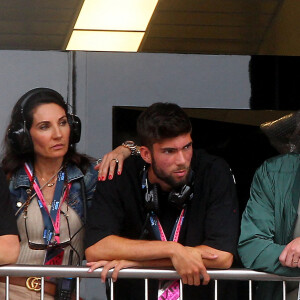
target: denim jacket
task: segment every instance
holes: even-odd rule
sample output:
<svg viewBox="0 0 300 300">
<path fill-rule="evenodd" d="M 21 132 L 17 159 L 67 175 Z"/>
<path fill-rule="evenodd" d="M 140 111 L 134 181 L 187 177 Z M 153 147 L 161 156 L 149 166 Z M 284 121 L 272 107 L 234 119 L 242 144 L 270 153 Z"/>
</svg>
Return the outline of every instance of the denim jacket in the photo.
<svg viewBox="0 0 300 300">
<path fill-rule="evenodd" d="M 70 190 L 68 203 L 77 213 L 84 222 L 85 220 L 85 208 L 90 206 L 92 197 L 96 186 L 97 178 L 97 172 L 98 171 L 94 170 L 95 163 L 91 163 L 87 170 L 85 174 L 74 164 L 68 164 L 67 166 L 68 182 L 71 183 L 71 188 Z M 27 198 L 27 192 L 29 192 L 30 185 L 30 181 L 26 173 L 24 168 L 22 167 L 14 174 L 9 183 L 10 195 L 11 193 L 11 199 L 14 211 L 17 212 L 20 206 L 20 201 L 23 205 Z M 84 183 L 86 203 L 85 207 L 83 200 L 82 181 L 82 177 Z M 20 216 L 22 210 L 17 214 Z"/>
</svg>

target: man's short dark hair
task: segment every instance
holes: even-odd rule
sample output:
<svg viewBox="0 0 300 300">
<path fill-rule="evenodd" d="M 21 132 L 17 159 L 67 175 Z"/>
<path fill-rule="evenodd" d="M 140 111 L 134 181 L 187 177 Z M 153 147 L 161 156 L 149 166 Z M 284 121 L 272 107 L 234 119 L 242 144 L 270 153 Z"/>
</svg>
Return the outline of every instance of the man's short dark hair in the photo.
<svg viewBox="0 0 300 300">
<path fill-rule="evenodd" d="M 189 118 L 182 108 L 176 104 L 172 103 L 165 103 L 159 102 L 153 104 L 140 114 L 137 121 L 137 132 L 142 146 L 145 146 L 151 149 L 153 144 L 163 139 L 176 137 L 180 135 L 190 133 L 192 128 Z"/>
</svg>

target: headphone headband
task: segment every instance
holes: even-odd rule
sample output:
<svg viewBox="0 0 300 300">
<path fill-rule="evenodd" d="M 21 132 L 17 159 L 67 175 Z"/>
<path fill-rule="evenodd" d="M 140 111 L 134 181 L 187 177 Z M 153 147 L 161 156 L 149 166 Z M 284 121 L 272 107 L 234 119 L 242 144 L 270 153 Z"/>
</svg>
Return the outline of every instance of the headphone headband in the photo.
<svg viewBox="0 0 300 300">
<path fill-rule="evenodd" d="M 24 113 L 24 110 L 28 102 L 34 97 L 38 95 L 42 99 L 48 100 L 55 99 L 60 101 L 66 105 L 66 108 L 68 108 L 67 104 L 64 100 L 61 94 L 56 91 L 49 88 L 36 88 L 29 91 L 22 96 L 19 101 L 20 113 L 22 118 L 22 122 L 17 122 L 16 124 L 12 124 L 8 129 L 7 136 L 9 142 L 16 152 L 20 154 L 33 153 L 33 145 L 31 137 L 26 125 L 26 121 Z M 70 136 L 69 143 L 72 144 L 80 142 L 81 128 L 81 122 L 78 116 L 71 114 L 67 112 L 67 116 L 68 122 L 70 126 Z"/>
</svg>

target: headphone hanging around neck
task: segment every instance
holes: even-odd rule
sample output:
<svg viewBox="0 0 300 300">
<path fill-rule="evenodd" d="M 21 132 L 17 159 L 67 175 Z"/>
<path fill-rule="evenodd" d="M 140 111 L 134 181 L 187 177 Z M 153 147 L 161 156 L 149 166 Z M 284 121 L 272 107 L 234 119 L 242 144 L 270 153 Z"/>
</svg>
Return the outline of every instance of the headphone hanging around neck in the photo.
<svg viewBox="0 0 300 300">
<path fill-rule="evenodd" d="M 55 99 L 65 103 L 63 98 L 57 91 L 47 88 L 36 88 L 29 91 L 21 97 L 20 102 L 20 109 L 17 113 L 21 114 L 22 122 L 18 122 L 11 125 L 8 129 L 7 135 L 8 141 L 17 153 L 21 154 L 32 153 L 33 151 L 33 145 L 29 130 L 27 128 L 26 121 L 24 113 L 24 109 L 29 101 L 35 97 L 40 94 L 40 97 L 51 100 L 51 99 Z M 67 118 L 70 128 L 70 134 L 69 145 L 74 144 L 80 142 L 81 130 L 81 122 L 78 116 L 71 114 L 67 112 Z"/>
<path fill-rule="evenodd" d="M 171 191 L 168 197 L 168 201 L 173 205 L 179 209 L 182 209 L 186 203 L 189 199 L 190 195 L 191 195 L 192 191 L 190 186 L 186 184 L 186 185 L 183 186 L 179 192 L 177 191 Z"/>
<path fill-rule="evenodd" d="M 145 207 L 147 212 L 153 212 L 158 215 L 159 211 L 159 203 L 158 194 L 159 184 L 149 184 L 147 176 L 148 176 L 148 171 L 144 165 L 142 176 L 142 189 L 145 190 Z M 183 186 L 180 191 L 172 190 L 169 194 L 168 198 L 168 202 L 175 207 L 181 210 L 185 205 L 193 196 L 192 192 L 193 180 L 193 172 L 191 169 L 188 180 L 188 183 Z"/>
</svg>

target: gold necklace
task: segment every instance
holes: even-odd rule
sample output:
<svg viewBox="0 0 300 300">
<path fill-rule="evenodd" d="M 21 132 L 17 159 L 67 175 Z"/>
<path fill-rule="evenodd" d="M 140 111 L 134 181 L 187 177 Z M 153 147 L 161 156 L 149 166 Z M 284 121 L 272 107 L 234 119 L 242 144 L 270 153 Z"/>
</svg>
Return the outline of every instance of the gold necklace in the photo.
<svg viewBox="0 0 300 300">
<path fill-rule="evenodd" d="M 56 184 L 57 178 L 57 177 L 56 175 L 54 182 L 45 184 L 48 186 L 46 187 L 52 187 Z M 43 178 L 41 179 L 45 182 L 47 181 Z"/>
<path fill-rule="evenodd" d="M 55 185 L 56 181 L 55 179 L 55 182 L 51 183 L 49 183 L 48 182 L 47 187 L 53 187 Z"/>
<path fill-rule="evenodd" d="M 21 202 L 17 202 L 17 205 L 18 209 L 15 213 L 15 216 L 18 216 L 20 212 L 24 207 L 25 205 L 25 210 L 26 210 L 30 203 L 32 199 L 36 196 L 36 192 L 34 192 L 30 197 L 28 200 L 29 201 L 26 201 L 22 204 Z M 53 176 L 57 176 L 57 175 L 63 168 L 63 166 L 61 166 L 57 172 L 57 173 L 52 176 L 49 180 L 50 181 L 55 177 Z M 41 185 L 40 190 L 44 190 L 43 189 L 46 185 L 47 183 L 48 185 L 48 182 L 46 183 L 42 186 Z"/>
<path fill-rule="evenodd" d="M 56 184 L 57 180 L 57 174 L 56 174 L 53 176 L 51 177 L 53 178 L 49 178 L 51 179 L 47 181 L 47 179 L 46 181 L 43 177 L 39 177 L 43 180 L 41 181 L 47 182 L 44 184 L 48 187 L 52 187 Z M 54 182 L 51 183 L 48 181 L 52 181 L 53 179 L 54 176 L 56 177 L 55 178 Z"/>
</svg>

